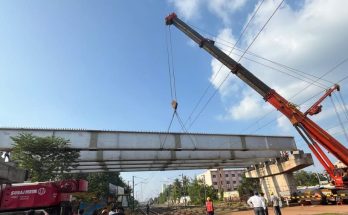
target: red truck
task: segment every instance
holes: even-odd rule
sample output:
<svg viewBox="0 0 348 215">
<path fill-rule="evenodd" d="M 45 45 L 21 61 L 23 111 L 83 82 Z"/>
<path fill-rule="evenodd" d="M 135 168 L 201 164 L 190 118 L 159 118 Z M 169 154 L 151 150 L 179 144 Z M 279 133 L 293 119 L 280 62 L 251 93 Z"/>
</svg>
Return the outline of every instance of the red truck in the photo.
<svg viewBox="0 0 348 215">
<path fill-rule="evenodd" d="M 71 214 L 71 206 L 70 204 L 71 194 L 77 192 L 86 192 L 88 188 L 88 182 L 84 180 L 80 180 L 68 179 L 70 180 L 54 181 L 44 182 L 11 184 L 1 185 L 0 190 L 0 213 L 7 212 L 13 212 L 33 210 L 44 210 L 50 214 Z"/>
</svg>

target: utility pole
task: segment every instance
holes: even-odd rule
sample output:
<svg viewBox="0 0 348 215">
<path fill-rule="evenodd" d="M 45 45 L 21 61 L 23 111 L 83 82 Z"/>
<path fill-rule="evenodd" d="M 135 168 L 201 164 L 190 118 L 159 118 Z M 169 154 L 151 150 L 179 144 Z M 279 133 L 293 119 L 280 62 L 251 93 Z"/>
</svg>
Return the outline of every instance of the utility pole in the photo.
<svg viewBox="0 0 348 215">
<path fill-rule="evenodd" d="M 204 200 L 205 202 L 207 197 L 206 188 L 206 184 L 205 175 L 203 175 L 203 179 L 204 191 Z"/>
<path fill-rule="evenodd" d="M 134 179 L 135 176 L 132 176 L 132 182 L 133 190 L 132 188 L 133 195 L 132 206 L 132 210 L 134 213 L 135 205 L 135 200 L 134 191 L 135 193 Z"/>
<path fill-rule="evenodd" d="M 184 207 L 186 206 L 186 200 L 185 191 L 184 180 L 184 176 L 182 172 L 182 183 L 183 183 L 182 187 L 183 193 L 182 191 L 183 195 Z"/>
</svg>

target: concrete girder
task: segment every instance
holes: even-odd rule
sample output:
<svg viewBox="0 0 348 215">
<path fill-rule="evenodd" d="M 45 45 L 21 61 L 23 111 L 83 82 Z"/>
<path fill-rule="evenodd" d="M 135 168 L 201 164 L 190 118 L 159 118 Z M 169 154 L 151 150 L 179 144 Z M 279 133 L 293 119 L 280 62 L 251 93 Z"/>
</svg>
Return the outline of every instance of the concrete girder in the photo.
<svg viewBox="0 0 348 215">
<path fill-rule="evenodd" d="M 79 161 L 78 166 L 98 166 L 119 165 L 135 165 L 144 164 L 148 165 L 157 164 L 196 164 L 201 163 L 199 164 L 220 163 L 231 164 L 242 163 L 246 163 L 251 162 L 249 163 L 255 164 L 255 162 L 261 162 L 265 161 L 265 158 L 258 158 L 250 161 L 244 159 L 234 160 L 175 160 L 171 161 L 173 160 L 164 161 L 166 160 L 158 161 L 129 161 L 111 161 L 91 162 L 80 162 Z"/>
<path fill-rule="evenodd" d="M 246 167 L 250 166 L 253 162 L 246 162 L 230 164 L 228 163 L 221 163 L 215 162 L 217 163 L 203 164 L 156 164 L 146 165 L 148 164 L 142 165 L 141 164 L 135 165 L 117 165 L 97 166 L 79 166 L 73 170 L 80 170 L 101 169 L 130 169 L 161 168 L 179 168 L 177 169 L 186 168 L 198 168 L 196 169 L 204 168 L 208 168 L 208 169 L 221 167 L 224 168 L 229 168 L 237 166 L 240 167 Z"/>
<path fill-rule="evenodd" d="M 132 172 L 151 171 L 162 171 L 181 170 L 189 170 L 208 169 L 217 168 L 217 166 L 211 166 L 209 167 L 208 166 L 200 168 L 196 167 L 183 167 L 179 168 L 175 167 L 169 167 L 165 168 L 156 167 L 148 168 L 150 167 L 144 168 L 132 168 L 122 169 L 118 168 L 112 169 L 94 169 L 76 170 L 71 170 L 70 173 L 84 173 L 103 172 Z M 245 168 L 244 164 L 243 166 L 233 166 L 233 168 Z"/>
<path fill-rule="evenodd" d="M 203 151 L 97 151 L 81 151 L 79 161 L 81 162 L 86 161 L 90 162 L 107 161 L 151 161 L 155 160 L 157 161 L 162 160 L 166 161 L 175 160 L 236 160 L 244 159 L 247 160 L 251 160 L 259 158 L 266 158 L 279 157 L 281 152 L 273 151 L 209 151 L 211 152 Z"/>
<path fill-rule="evenodd" d="M 296 145 L 293 137 L 267 136 L 245 135 L 207 134 L 192 133 L 190 134 L 178 133 L 152 132 L 139 132 L 117 131 L 84 130 L 62 129 L 40 129 L 18 128 L 0 128 L 0 150 L 5 151 L 10 149 L 13 142 L 10 137 L 17 136 L 21 133 L 31 133 L 37 136 L 58 136 L 70 140 L 72 148 L 91 151 L 96 150 L 114 150 L 151 151 L 160 151 L 167 150 L 171 151 L 184 150 L 216 151 L 227 150 L 231 151 L 238 150 L 244 151 L 249 150 L 256 151 L 261 150 L 273 150 L 277 151 L 296 150 Z"/>
</svg>

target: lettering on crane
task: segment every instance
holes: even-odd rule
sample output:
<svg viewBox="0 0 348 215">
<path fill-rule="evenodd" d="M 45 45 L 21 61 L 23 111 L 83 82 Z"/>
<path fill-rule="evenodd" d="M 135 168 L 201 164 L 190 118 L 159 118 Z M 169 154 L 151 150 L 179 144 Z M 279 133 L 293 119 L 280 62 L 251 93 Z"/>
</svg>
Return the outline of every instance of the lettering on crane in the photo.
<svg viewBox="0 0 348 215">
<path fill-rule="evenodd" d="M 11 196 L 18 195 L 36 194 L 43 195 L 46 193 L 46 189 L 44 188 L 40 188 L 38 189 L 19 190 L 13 191 L 11 193 Z"/>
</svg>

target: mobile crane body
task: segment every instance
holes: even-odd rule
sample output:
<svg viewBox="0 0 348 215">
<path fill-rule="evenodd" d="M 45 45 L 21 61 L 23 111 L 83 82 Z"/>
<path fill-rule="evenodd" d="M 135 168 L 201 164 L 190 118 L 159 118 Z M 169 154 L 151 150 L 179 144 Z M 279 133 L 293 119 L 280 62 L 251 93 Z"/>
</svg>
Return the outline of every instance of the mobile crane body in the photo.
<svg viewBox="0 0 348 215">
<path fill-rule="evenodd" d="M 28 183 L 8 184 L 0 185 L 0 213 L 5 212 L 11 212 L 35 209 L 56 208 L 57 215 L 66 205 L 66 203 L 70 202 L 70 197 L 71 193 L 78 192 L 83 192 L 87 191 L 88 187 L 88 182 L 84 180 L 79 180 L 69 179 L 71 180 L 54 181 L 44 182 Z"/>
<path fill-rule="evenodd" d="M 348 181 L 343 181 L 342 174 L 336 171 L 335 167 L 328 157 L 321 148 L 320 145 L 333 155 L 339 160 L 347 166 L 348 166 L 348 149 L 344 146 L 327 132 L 306 116 L 309 114 L 311 115 L 319 113 L 321 110 L 320 102 L 326 97 L 330 95 L 335 90 L 339 90 L 339 86 L 337 85 L 328 90 L 326 94 L 307 111 L 304 113 L 299 110 L 295 105 L 288 101 L 255 76 L 244 67 L 215 46 L 214 41 L 205 38 L 177 17 L 177 16 L 174 12 L 165 18 L 166 25 L 173 25 L 175 26 L 189 37 L 201 47 L 227 67 L 234 74 L 247 84 L 262 96 L 266 102 L 268 102 L 289 119 L 293 125 L 308 145 L 311 150 L 323 166 L 330 176 L 334 184 L 337 189 L 344 189 L 348 188 Z"/>
</svg>

